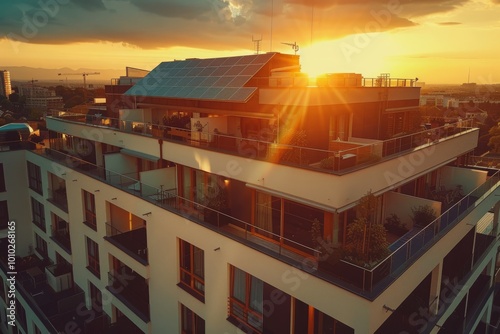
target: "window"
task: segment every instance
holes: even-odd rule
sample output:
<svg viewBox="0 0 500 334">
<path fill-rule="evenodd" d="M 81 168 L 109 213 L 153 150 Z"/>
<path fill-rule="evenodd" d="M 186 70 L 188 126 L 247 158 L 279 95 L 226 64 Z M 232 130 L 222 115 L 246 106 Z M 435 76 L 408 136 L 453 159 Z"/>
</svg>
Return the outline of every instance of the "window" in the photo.
<svg viewBox="0 0 500 334">
<path fill-rule="evenodd" d="M 47 242 L 41 237 L 36 233 L 35 234 L 35 243 L 37 252 L 45 258 L 47 258 L 48 253 L 47 250 Z"/>
<path fill-rule="evenodd" d="M 28 174 L 29 183 L 29 187 L 40 194 L 43 194 L 42 186 L 41 173 L 40 167 L 30 162 L 27 162 Z"/>
<path fill-rule="evenodd" d="M 249 326 L 252 331 L 256 331 L 262 334 L 263 326 L 263 282 L 255 277 L 235 267 L 231 267 L 230 294 L 230 317 L 245 326 Z"/>
<path fill-rule="evenodd" d="M 3 164 L 0 163 L 0 192 L 5 192 L 6 190 L 6 188 L 4 174 Z"/>
<path fill-rule="evenodd" d="M 97 230 L 96 217 L 95 203 L 95 199 L 94 195 L 86 191 L 83 191 L 84 203 L 85 223 L 90 227 L 95 230 Z"/>
<path fill-rule="evenodd" d="M 91 300 L 91 305 L 92 309 L 98 312 L 102 311 L 102 294 L 100 290 L 93 284 L 89 281 L 89 292 Z"/>
<path fill-rule="evenodd" d="M 9 220 L 8 207 L 8 202 L 6 201 L 0 201 L 0 229 L 4 229 L 7 228 Z"/>
<path fill-rule="evenodd" d="M 98 246 L 98 244 L 91 239 L 87 237 L 87 256 L 88 266 L 87 268 L 94 274 L 98 277 L 100 277 L 99 251 Z"/>
<path fill-rule="evenodd" d="M 205 321 L 195 313 L 188 308 L 181 304 L 181 334 L 205 334 Z"/>
<path fill-rule="evenodd" d="M 46 231 L 45 222 L 45 217 L 44 206 L 36 200 L 33 198 L 31 198 L 32 220 L 34 224 L 38 226 L 41 230 Z"/>
<path fill-rule="evenodd" d="M 180 281 L 179 285 L 184 289 L 199 299 L 204 302 L 204 251 L 197 247 L 183 240 L 180 240 Z"/>
</svg>

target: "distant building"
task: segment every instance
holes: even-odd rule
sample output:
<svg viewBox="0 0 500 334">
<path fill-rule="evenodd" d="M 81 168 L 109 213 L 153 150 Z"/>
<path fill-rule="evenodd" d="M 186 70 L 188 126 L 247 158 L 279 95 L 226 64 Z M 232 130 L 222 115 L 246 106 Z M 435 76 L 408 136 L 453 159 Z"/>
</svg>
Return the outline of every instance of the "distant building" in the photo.
<svg viewBox="0 0 500 334">
<path fill-rule="evenodd" d="M 449 96 L 432 94 L 433 95 L 421 95 L 420 100 L 420 105 L 423 106 L 432 106 L 448 108 L 457 108 L 459 105 L 459 101 L 455 98 Z"/>
<path fill-rule="evenodd" d="M 20 95 L 26 97 L 26 107 L 33 109 L 39 109 L 43 111 L 47 111 L 51 109 L 59 109 L 64 107 L 63 98 L 55 95 L 55 92 L 43 87 L 40 87 L 32 85 L 22 85 L 19 90 Z"/>
<path fill-rule="evenodd" d="M 6 70 L 0 70 L 0 96 L 4 96 L 8 97 L 12 92 L 11 83 L 10 72 Z"/>
</svg>

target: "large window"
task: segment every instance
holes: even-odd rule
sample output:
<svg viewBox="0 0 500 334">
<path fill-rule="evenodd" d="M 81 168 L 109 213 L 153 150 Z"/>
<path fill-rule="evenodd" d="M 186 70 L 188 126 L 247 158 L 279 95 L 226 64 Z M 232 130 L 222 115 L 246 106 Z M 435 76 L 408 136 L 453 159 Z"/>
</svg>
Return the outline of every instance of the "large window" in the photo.
<svg viewBox="0 0 500 334">
<path fill-rule="evenodd" d="M 184 289 L 202 301 L 204 301 L 204 251 L 201 249 L 183 240 L 180 240 L 180 281 L 179 285 Z"/>
<path fill-rule="evenodd" d="M 313 255 L 316 244 L 311 236 L 314 228 L 317 228 L 322 236 L 324 232 L 324 225 L 325 217 L 330 217 L 324 211 L 299 203 L 260 192 L 256 192 L 255 199 L 254 232 L 258 235 L 301 253 Z"/>
<path fill-rule="evenodd" d="M 86 224 L 95 230 L 97 230 L 96 216 L 95 203 L 95 199 L 94 195 L 86 191 L 83 191 L 84 203 L 85 224 Z"/>
<path fill-rule="evenodd" d="M 4 175 L 4 171 L 3 164 L 0 163 L 0 192 L 5 192 L 6 190 L 5 180 Z"/>
<path fill-rule="evenodd" d="M 181 334 L 205 334 L 205 321 L 195 313 L 188 308 L 181 304 Z"/>
<path fill-rule="evenodd" d="M 86 237 L 87 251 L 87 258 L 88 266 L 87 268 L 94 274 L 98 277 L 100 277 L 99 251 L 98 244 L 88 237 Z"/>
<path fill-rule="evenodd" d="M 230 296 L 230 318 L 231 318 L 242 325 L 258 332 L 262 334 L 263 328 L 263 281 L 235 267 L 231 267 Z"/>
<path fill-rule="evenodd" d="M 36 233 L 35 234 L 35 243 L 37 252 L 45 258 L 47 258 L 48 254 L 47 249 L 47 242 L 41 237 Z"/>
<path fill-rule="evenodd" d="M 45 232 L 46 231 L 45 220 L 45 216 L 44 207 L 43 205 L 33 198 L 31 198 L 32 220 L 34 224 L 38 226 L 41 230 Z"/>
<path fill-rule="evenodd" d="M 89 281 L 89 290 L 91 301 L 91 308 L 98 312 L 102 311 L 102 294 L 100 290 L 93 284 Z"/>
<path fill-rule="evenodd" d="M 4 229 L 7 228 L 9 220 L 8 207 L 8 202 L 6 201 L 0 201 L 0 229 Z"/>
<path fill-rule="evenodd" d="M 40 194 L 43 194 L 42 186 L 41 173 L 40 167 L 28 161 L 27 164 L 28 171 L 29 187 Z"/>
</svg>

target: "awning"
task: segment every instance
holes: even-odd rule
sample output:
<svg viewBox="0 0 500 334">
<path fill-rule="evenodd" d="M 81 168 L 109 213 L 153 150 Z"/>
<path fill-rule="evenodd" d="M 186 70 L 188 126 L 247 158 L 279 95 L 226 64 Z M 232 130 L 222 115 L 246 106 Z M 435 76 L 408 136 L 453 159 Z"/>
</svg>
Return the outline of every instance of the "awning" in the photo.
<svg viewBox="0 0 500 334">
<path fill-rule="evenodd" d="M 139 158 L 144 159 L 151 161 L 156 162 L 159 160 L 159 157 L 158 157 L 140 152 L 128 149 L 121 149 L 120 152 L 127 155 L 132 156 Z"/>
</svg>

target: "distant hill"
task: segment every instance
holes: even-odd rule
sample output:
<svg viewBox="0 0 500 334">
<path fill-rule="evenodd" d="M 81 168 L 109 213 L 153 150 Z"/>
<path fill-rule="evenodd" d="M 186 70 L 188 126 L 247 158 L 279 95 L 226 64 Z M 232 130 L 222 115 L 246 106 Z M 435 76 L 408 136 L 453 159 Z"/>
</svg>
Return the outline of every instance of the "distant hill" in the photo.
<svg viewBox="0 0 500 334">
<path fill-rule="evenodd" d="M 89 73 L 98 72 L 101 74 L 95 75 L 87 75 L 87 84 L 107 82 L 109 83 L 112 78 L 117 78 L 125 74 L 125 68 L 120 70 L 112 69 L 97 69 L 81 68 L 74 70 L 66 67 L 55 69 L 37 68 L 21 66 L 0 66 L 0 70 L 6 70 L 10 71 L 11 80 L 13 84 L 25 81 L 28 82 L 32 80 L 38 80 L 38 82 L 63 82 L 67 81 L 72 83 L 79 82 L 83 83 L 83 79 L 81 73 Z M 72 73 L 72 75 L 57 75 L 60 73 Z"/>
</svg>

